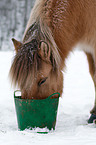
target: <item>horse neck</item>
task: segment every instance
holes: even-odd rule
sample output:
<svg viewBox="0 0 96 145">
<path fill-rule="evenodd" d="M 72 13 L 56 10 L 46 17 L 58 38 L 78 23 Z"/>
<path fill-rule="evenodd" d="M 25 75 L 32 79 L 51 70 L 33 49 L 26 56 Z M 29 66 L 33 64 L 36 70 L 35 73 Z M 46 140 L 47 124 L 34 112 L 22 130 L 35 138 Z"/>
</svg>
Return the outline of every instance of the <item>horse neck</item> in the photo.
<svg viewBox="0 0 96 145">
<path fill-rule="evenodd" d="M 92 0 L 74 0 L 76 1 L 70 0 L 66 0 L 68 1 L 62 0 L 64 1 L 59 0 L 55 0 L 54 3 L 55 3 L 52 11 L 54 12 L 50 14 L 50 25 L 55 41 L 57 45 L 60 50 L 60 54 L 63 61 L 64 61 L 67 56 L 68 56 L 69 52 L 73 50 L 73 49 L 79 42 L 87 40 L 87 38 L 90 39 L 92 39 L 92 33 L 94 34 L 96 26 L 96 19 L 95 21 L 96 13 L 96 9 L 95 4 L 96 6 L 96 1 Z M 95 37 L 96 35 L 96 34 L 94 35 Z M 89 17 L 90 15 L 90 19 Z M 90 32 L 91 30 L 91 34 Z M 87 41 L 86 43 L 88 43 Z"/>
<path fill-rule="evenodd" d="M 86 35 L 89 35 L 88 29 L 89 30 L 91 26 L 91 22 L 96 23 L 95 21 L 89 19 L 89 15 L 89 13 L 91 17 L 90 18 L 92 18 L 95 16 L 96 10 L 93 9 L 94 5 L 94 2 L 96 5 L 96 1 L 95 3 L 94 0 L 74 0 L 76 1 L 70 0 L 49 0 L 43 1 L 45 0 L 37 0 L 35 5 L 31 13 L 31 14 L 25 33 L 25 35 L 27 31 L 32 24 L 33 22 L 37 22 L 40 26 L 41 30 L 43 29 L 41 27 L 45 25 L 45 27 L 48 26 L 52 33 L 51 33 L 57 46 L 58 46 L 58 50 L 62 61 L 61 65 L 67 57 L 70 51 L 72 51 L 74 47 L 77 43 L 83 39 L 85 39 Z M 42 22 L 43 24 L 43 25 L 41 24 Z M 47 10 L 46 8 L 47 5 Z M 93 28 L 92 31 L 94 30 Z M 45 31 L 44 33 L 46 33 Z M 93 15 L 94 13 L 94 16 Z"/>
</svg>

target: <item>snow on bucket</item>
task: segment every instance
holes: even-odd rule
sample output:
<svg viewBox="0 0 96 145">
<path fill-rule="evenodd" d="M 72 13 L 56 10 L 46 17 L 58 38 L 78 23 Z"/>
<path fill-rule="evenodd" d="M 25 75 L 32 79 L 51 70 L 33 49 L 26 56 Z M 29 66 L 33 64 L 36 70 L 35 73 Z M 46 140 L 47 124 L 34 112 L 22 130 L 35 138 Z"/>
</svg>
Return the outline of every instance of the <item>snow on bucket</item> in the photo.
<svg viewBox="0 0 96 145">
<path fill-rule="evenodd" d="M 17 92 L 21 92 L 19 91 L 15 91 L 14 94 L 14 98 L 16 111 L 17 117 L 18 126 L 19 130 L 30 129 L 39 128 L 37 127 L 42 128 L 43 128 L 47 127 L 50 131 L 51 129 L 55 130 L 56 121 L 58 106 L 59 101 L 60 93 L 55 93 L 49 96 L 48 98 L 40 100 L 28 99 L 22 99 L 20 94 L 18 95 L 16 95 Z M 55 95 L 58 94 L 58 97 L 56 98 L 52 97 Z"/>
</svg>

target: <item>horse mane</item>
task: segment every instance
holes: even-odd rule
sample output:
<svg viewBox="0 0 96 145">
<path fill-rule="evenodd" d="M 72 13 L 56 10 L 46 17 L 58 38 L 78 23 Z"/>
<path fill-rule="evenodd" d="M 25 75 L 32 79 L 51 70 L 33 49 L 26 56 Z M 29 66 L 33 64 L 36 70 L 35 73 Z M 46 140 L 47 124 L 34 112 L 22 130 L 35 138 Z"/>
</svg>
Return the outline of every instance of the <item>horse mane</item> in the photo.
<svg viewBox="0 0 96 145">
<path fill-rule="evenodd" d="M 27 31 L 30 26 L 33 26 L 31 25 L 35 23 L 35 22 L 39 23 L 37 22 L 41 23 L 41 29 L 43 25 L 42 26 L 42 22 L 47 23 L 49 23 L 47 22 L 51 20 L 49 20 L 50 18 L 48 16 L 48 10 L 50 13 L 50 8 L 52 4 L 52 1 L 54 0 L 36 0 L 36 1 L 33 8 L 32 9 L 29 20 L 26 27 L 24 34 L 25 37 Z M 46 17 L 47 15 L 47 19 Z"/>
<path fill-rule="evenodd" d="M 51 7 L 54 2 L 54 0 L 36 0 L 35 4 L 31 12 L 30 17 L 25 30 L 23 38 L 23 42 L 25 43 L 27 41 L 31 41 L 25 38 L 30 35 L 28 34 L 30 30 L 32 32 L 30 29 L 30 28 L 34 27 L 34 31 L 36 27 L 34 26 L 37 26 L 39 31 L 37 35 L 40 37 L 37 39 L 42 39 L 47 42 L 51 49 L 52 50 L 54 59 L 55 59 L 57 68 L 59 68 L 61 60 L 60 54 L 59 53 L 59 49 L 54 39 L 54 38 L 51 28 L 53 26 L 50 26 L 51 21 L 50 14 L 52 9 Z"/>
</svg>

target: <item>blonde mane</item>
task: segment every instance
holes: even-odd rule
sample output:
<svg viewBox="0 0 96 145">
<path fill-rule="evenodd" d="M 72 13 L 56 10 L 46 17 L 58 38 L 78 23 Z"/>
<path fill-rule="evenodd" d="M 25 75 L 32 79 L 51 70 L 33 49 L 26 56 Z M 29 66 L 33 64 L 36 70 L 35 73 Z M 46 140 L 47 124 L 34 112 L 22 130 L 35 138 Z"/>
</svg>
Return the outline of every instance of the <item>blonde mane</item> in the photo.
<svg viewBox="0 0 96 145">
<path fill-rule="evenodd" d="M 25 38 L 30 27 L 35 23 L 38 25 L 39 25 L 40 29 L 40 33 L 41 31 L 40 36 L 42 32 L 44 41 L 46 41 L 50 47 L 53 53 L 54 58 L 56 62 L 56 66 L 57 66 L 59 70 L 60 62 L 60 55 L 58 50 L 59 50 L 57 45 L 56 44 L 54 39 L 53 36 L 51 29 L 49 26 L 50 25 L 50 21 L 49 12 L 52 10 L 49 10 L 52 4 L 53 0 L 36 0 L 35 4 L 31 12 L 31 14 L 25 30 L 23 38 L 23 42 L 26 43 Z M 42 39 L 42 36 L 41 37 Z"/>
<path fill-rule="evenodd" d="M 37 22 L 41 23 L 41 27 L 42 27 L 42 21 L 44 23 L 48 23 L 48 13 L 47 15 L 47 19 L 46 16 L 46 10 L 47 12 L 46 7 L 46 3 L 48 8 L 51 2 L 52 4 L 52 1 L 48 0 L 36 0 L 36 1 L 30 15 L 30 17 L 25 30 L 24 37 L 26 34 L 26 32 L 31 25 L 36 22 Z"/>
</svg>

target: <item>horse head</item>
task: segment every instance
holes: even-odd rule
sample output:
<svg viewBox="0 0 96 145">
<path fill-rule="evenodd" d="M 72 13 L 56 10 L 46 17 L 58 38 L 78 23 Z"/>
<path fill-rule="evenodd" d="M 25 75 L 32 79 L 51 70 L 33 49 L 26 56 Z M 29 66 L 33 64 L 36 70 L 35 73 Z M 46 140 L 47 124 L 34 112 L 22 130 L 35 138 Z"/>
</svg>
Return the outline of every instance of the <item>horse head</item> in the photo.
<svg viewBox="0 0 96 145">
<path fill-rule="evenodd" d="M 62 93 L 63 80 L 62 77 L 62 72 L 58 71 L 56 65 L 56 61 L 53 54 L 52 50 L 47 42 L 42 40 L 41 41 L 37 41 L 36 39 L 31 40 L 31 41 L 26 43 L 22 43 L 14 39 L 12 39 L 13 42 L 15 47 L 16 53 L 10 71 L 12 82 L 20 88 L 22 94 L 22 98 L 35 99 L 41 99 L 46 98 L 53 93 L 57 92 Z"/>
</svg>

